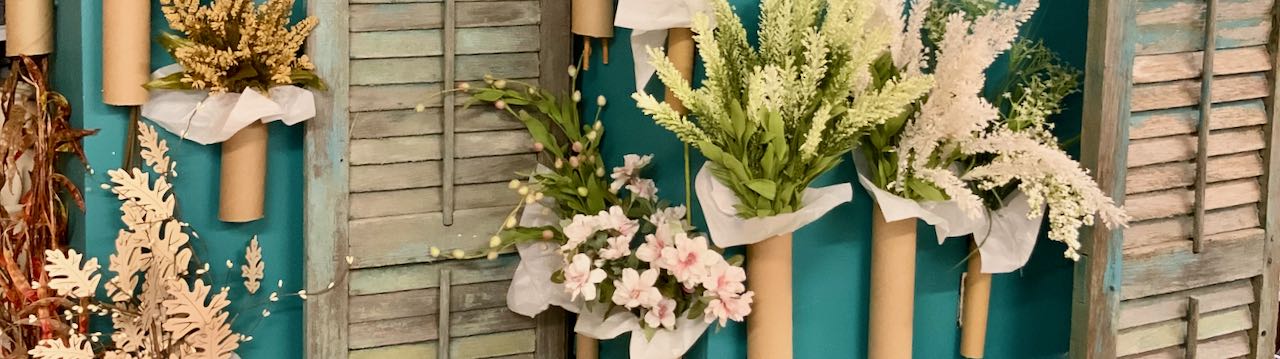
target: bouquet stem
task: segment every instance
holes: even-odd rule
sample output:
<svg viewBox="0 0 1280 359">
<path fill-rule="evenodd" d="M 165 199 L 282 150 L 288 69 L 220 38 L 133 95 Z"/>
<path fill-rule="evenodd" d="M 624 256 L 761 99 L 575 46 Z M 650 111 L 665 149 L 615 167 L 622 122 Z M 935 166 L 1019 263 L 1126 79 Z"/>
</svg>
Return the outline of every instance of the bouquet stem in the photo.
<svg viewBox="0 0 1280 359">
<path fill-rule="evenodd" d="M 984 358 L 985 340 L 989 308 L 991 283 L 991 274 L 981 272 L 981 256 L 976 252 L 978 247 L 977 242 L 972 242 L 971 247 L 974 253 L 968 263 L 968 268 L 964 283 L 962 318 L 962 331 L 960 353 L 964 358 Z"/>
<path fill-rule="evenodd" d="M 746 269 L 749 289 L 755 293 L 752 314 L 747 320 L 748 332 L 748 359 L 777 359 L 792 358 L 792 234 L 788 233 L 770 238 L 747 246 Z"/>
<path fill-rule="evenodd" d="M 219 219 L 225 222 L 250 222 L 264 217 L 263 206 L 265 187 L 268 134 L 268 127 L 259 121 L 254 121 L 222 144 L 221 181 Z"/>
<path fill-rule="evenodd" d="M 585 336 L 581 334 L 576 334 L 575 343 L 575 354 L 577 359 L 598 359 L 599 355 L 599 340 Z"/>
<path fill-rule="evenodd" d="M 880 208 L 877 204 L 874 208 L 871 269 L 871 295 L 870 304 L 868 357 L 880 359 L 912 359 L 913 315 L 916 249 L 916 220 L 909 219 L 892 222 L 886 222 Z"/>
</svg>

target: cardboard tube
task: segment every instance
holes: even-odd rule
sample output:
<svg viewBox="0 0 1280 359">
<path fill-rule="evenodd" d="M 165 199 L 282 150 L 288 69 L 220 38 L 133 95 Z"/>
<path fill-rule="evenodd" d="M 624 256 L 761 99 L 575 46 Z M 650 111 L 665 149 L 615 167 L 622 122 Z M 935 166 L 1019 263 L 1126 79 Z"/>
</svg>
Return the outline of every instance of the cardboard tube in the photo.
<svg viewBox="0 0 1280 359">
<path fill-rule="evenodd" d="M 694 44 L 692 31 L 688 28 L 673 28 L 668 30 L 667 47 L 667 56 L 677 69 L 688 82 L 692 77 L 694 62 Z M 682 114 L 687 113 L 687 108 L 683 105 L 682 101 L 675 96 L 669 88 L 665 92 L 664 99 L 673 109 Z"/>
<path fill-rule="evenodd" d="M 52 52 L 54 39 L 53 30 L 53 0 L 10 0 L 5 3 L 6 52 L 9 57 L 25 55 L 30 56 L 48 54 Z"/>
<path fill-rule="evenodd" d="M 788 233 L 770 238 L 758 243 L 747 246 L 746 270 L 748 275 L 747 286 L 755 293 L 752 312 L 747 319 L 748 341 L 748 359 L 784 359 L 793 357 L 792 342 L 793 336 L 792 325 L 792 234 Z"/>
<path fill-rule="evenodd" d="M 961 327 L 962 331 L 960 353 L 964 358 L 984 358 L 985 340 L 989 309 L 991 282 L 991 274 L 981 272 L 981 258 L 976 242 L 972 242 L 971 248 L 974 253 L 969 260 L 967 273 L 964 282 L 964 289 Z"/>
<path fill-rule="evenodd" d="M 912 359 L 912 350 L 916 241 L 916 220 L 909 219 L 886 223 L 878 205 L 874 207 L 871 269 L 871 289 L 869 324 L 868 358 L 885 359 Z"/>
<path fill-rule="evenodd" d="M 148 94 L 143 85 L 149 81 L 150 69 L 150 0 L 105 0 L 103 8 L 103 55 L 102 59 L 103 73 L 103 101 L 108 104 L 119 106 L 140 106 L 148 100 Z"/>
<path fill-rule="evenodd" d="M 220 205 L 219 219 L 225 222 L 248 222 L 263 218 L 263 205 L 265 190 L 266 167 L 268 136 L 268 127 L 259 121 L 254 121 L 222 144 Z"/>
<path fill-rule="evenodd" d="M 597 38 L 613 38 L 614 6 L 613 0 L 573 0 L 571 5 L 572 6 L 571 23 L 571 31 L 575 34 Z"/>
<path fill-rule="evenodd" d="M 599 340 L 585 336 L 581 334 L 576 334 L 575 343 L 576 348 L 575 353 L 577 359 L 598 359 L 599 355 Z"/>
</svg>

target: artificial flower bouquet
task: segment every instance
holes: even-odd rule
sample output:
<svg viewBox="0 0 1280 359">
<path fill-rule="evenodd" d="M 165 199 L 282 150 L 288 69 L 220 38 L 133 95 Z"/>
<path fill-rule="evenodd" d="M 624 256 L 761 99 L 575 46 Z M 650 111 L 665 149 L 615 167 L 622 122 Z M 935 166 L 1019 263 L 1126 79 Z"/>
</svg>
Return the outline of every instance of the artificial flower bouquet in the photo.
<svg viewBox="0 0 1280 359">
<path fill-rule="evenodd" d="M 316 112 L 314 95 L 307 89 L 324 90 L 326 86 L 314 72 L 315 67 L 307 55 L 297 55 L 308 35 L 318 24 L 317 19 L 308 17 L 294 25 L 289 25 L 294 0 L 270 0 L 258 5 L 253 0 L 216 0 L 206 3 L 196 0 L 162 0 L 161 9 L 175 33 L 161 34 L 159 41 L 178 63 L 157 70 L 146 87 L 151 90 L 148 101 L 142 106 L 142 114 L 175 135 L 203 144 L 222 143 L 222 178 L 219 218 L 229 222 L 246 222 L 262 218 L 268 132 L 266 123 L 278 120 L 290 125 L 312 118 Z"/>
<path fill-rule="evenodd" d="M 640 176 L 652 156 L 625 155 L 624 165 L 607 171 L 599 150 L 605 131 L 597 115 L 593 125 L 585 125 L 576 107 L 582 95 L 557 96 L 544 89 L 507 80 L 486 78 L 486 86 L 477 89 L 463 83 L 458 90 L 471 94 L 471 105 L 483 103 L 508 112 L 524 123 L 548 165 L 531 174 L 528 182 L 514 180 L 510 186 L 523 197 L 490 242 L 491 253 L 516 245 L 522 258 L 508 294 L 508 306 L 517 313 L 533 317 L 553 304 L 580 314 L 574 331 L 591 338 L 607 339 L 632 331 L 631 352 L 634 358 L 675 358 L 685 353 L 712 322 L 742 321 L 750 312 L 754 293 L 745 290 L 741 257 L 726 258 L 688 224 L 685 208 L 660 201 L 653 180 Z M 603 109 L 605 101 L 601 96 L 596 103 Z M 577 68 L 569 69 L 570 76 L 576 76 Z"/>
</svg>

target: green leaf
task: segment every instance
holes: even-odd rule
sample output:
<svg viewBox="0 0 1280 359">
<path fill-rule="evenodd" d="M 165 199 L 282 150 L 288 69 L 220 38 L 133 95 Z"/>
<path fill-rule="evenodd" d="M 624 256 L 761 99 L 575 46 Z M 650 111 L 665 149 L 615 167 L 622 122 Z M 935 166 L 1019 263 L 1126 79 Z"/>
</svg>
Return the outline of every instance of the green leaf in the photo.
<svg viewBox="0 0 1280 359">
<path fill-rule="evenodd" d="M 185 73 L 181 72 L 177 72 L 163 77 L 152 80 L 144 85 L 144 88 L 149 89 L 189 89 L 191 88 L 189 83 L 185 83 L 181 81 Z"/>
<path fill-rule="evenodd" d="M 777 185 L 774 181 L 767 179 L 757 179 L 746 182 L 746 186 L 766 199 L 771 200 L 775 199 L 777 192 Z"/>
<path fill-rule="evenodd" d="M 920 180 L 915 178 L 909 178 L 906 183 L 908 188 L 913 192 L 921 199 L 931 201 L 944 201 L 949 198 L 942 191 L 932 184 Z"/>
<path fill-rule="evenodd" d="M 732 132 L 739 140 L 742 140 L 747 128 L 747 120 L 746 115 L 738 98 L 730 98 L 729 110 L 730 124 Z"/>
<path fill-rule="evenodd" d="M 504 93 L 499 90 L 491 89 L 482 89 L 474 95 L 472 97 L 479 100 L 489 102 L 494 102 L 502 98 Z"/>
<path fill-rule="evenodd" d="M 689 315 L 686 317 L 689 319 L 696 319 L 701 317 L 708 306 L 708 301 L 700 297 L 692 303 L 688 311 Z"/>
</svg>

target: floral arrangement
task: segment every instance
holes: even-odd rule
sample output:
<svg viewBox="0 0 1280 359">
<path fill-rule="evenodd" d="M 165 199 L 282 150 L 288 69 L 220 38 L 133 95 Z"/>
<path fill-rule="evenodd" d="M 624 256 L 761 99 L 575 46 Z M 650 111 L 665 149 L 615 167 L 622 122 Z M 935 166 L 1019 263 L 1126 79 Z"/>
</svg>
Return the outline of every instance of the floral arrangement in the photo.
<svg viewBox="0 0 1280 359">
<path fill-rule="evenodd" d="M 166 33 L 161 35 L 159 41 L 185 70 L 162 77 L 147 84 L 148 88 L 209 90 L 214 93 L 241 92 L 247 88 L 263 90 L 282 85 L 295 85 L 324 90 L 324 83 L 312 72 L 316 68 L 306 55 L 297 55 L 307 36 L 318 24 L 317 18 L 309 17 L 292 26 L 288 26 L 294 0 L 270 0 L 258 6 L 253 0 L 215 0 L 205 5 L 199 0 L 161 0 L 161 10 L 173 30 L 182 34 Z"/>
<path fill-rule="evenodd" d="M 1059 110 L 1061 99 L 1075 87 L 1060 69 L 1045 64 L 1044 48 L 1025 43 L 1018 48 L 1013 65 L 1021 73 L 998 97 L 999 107 L 982 95 L 986 80 L 985 71 L 1000 55 L 1014 47 L 1020 25 L 1029 19 L 1039 5 L 1037 0 L 1025 0 L 1014 6 L 998 5 L 979 15 L 956 10 L 930 12 L 930 0 L 915 2 L 908 17 L 892 17 L 894 29 L 906 29 L 890 43 L 890 54 L 876 63 L 873 83 L 889 83 L 904 76 L 931 73 L 936 83 L 925 100 L 898 119 L 876 127 L 863 141 L 863 151 L 868 163 L 867 175 L 876 186 L 906 198 L 929 201 L 952 201 L 972 217 L 982 216 L 985 196 L 997 203 L 1007 187 L 1015 187 L 1028 197 L 1029 218 L 1039 218 L 1047 204 L 1051 239 L 1068 244 L 1067 258 L 1078 259 L 1078 227 L 1093 224 L 1095 216 L 1111 227 L 1124 226 L 1128 217 L 1094 183 L 1085 170 L 1060 149 L 1045 119 Z M 930 30 L 921 30 L 928 23 L 942 23 L 941 32 L 928 37 L 942 39 L 936 43 L 923 41 L 924 33 L 939 31 L 936 24 Z M 903 13 L 903 4 L 900 0 L 888 13 Z M 944 19 L 928 18 L 930 13 Z"/>
<path fill-rule="evenodd" d="M 84 203 L 80 192 L 71 180 L 57 170 L 60 162 L 74 157 L 85 163 L 85 156 L 80 140 L 96 131 L 73 128 L 69 120 L 71 109 L 65 97 L 49 89 L 47 58 L 12 57 L 12 67 L 0 95 L 0 107 L 3 111 L 3 124 L 0 141 L 0 204 L 4 206 L 0 213 L 0 357 L 20 356 L 41 339 L 55 335 L 78 323 L 75 319 L 57 317 L 57 309 L 65 304 L 54 289 L 38 284 L 49 280 L 51 268 L 44 264 L 46 256 L 52 257 L 62 256 L 67 244 L 68 211 L 72 203 L 83 211 Z M 23 323 L 19 320 L 31 316 L 45 319 L 39 323 Z"/>
<path fill-rule="evenodd" d="M 513 179 L 510 187 L 524 197 L 489 243 L 493 252 L 519 245 L 525 262 L 531 262 L 525 251 L 532 244 L 551 244 L 552 267 L 548 276 L 531 280 L 554 287 L 570 310 L 594 314 L 600 318 L 631 314 L 630 322 L 650 339 L 661 333 L 684 329 L 679 323 L 701 319 L 696 334 L 712 322 L 742 321 L 750 312 L 753 293 L 745 290 L 745 276 L 740 257 L 726 258 L 688 225 L 684 206 L 671 206 L 658 199 L 654 181 L 640 176 L 652 156 L 625 155 L 623 166 L 607 171 L 598 150 L 605 133 L 597 111 L 595 124 L 585 126 L 577 109 L 581 93 L 557 97 L 544 89 L 500 79 L 486 78 L 487 87 L 472 88 L 464 83 L 458 90 L 471 94 L 471 104 L 484 103 L 506 111 L 524 123 L 534 139 L 534 149 L 549 159 L 550 166 L 530 175 L 528 183 Z M 601 96 L 596 102 L 602 109 L 607 102 Z M 523 208 L 525 221 L 521 223 L 517 216 Z M 580 333 L 585 328 L 581 317 L 578 326 Z M 570 76 L 576 76 L 577 68 L 570 68 Z"/>
<path fill-rule="evenodd" d="M 815 178 L 836 165 L 870 129 L 896 117 L 930 89 L 934 78 L 917 72 L 874 83 L 869 70 L 889 44 L 891 34 L 871 20 L 877 6 L 868 1 L 766 1 L 762 4 L 759 51 L 752 48 L 739 18 L 726 0 L 715 0 L 715 25 L 704 15 L 695 17 L 693 30 L 708 77 L 697 90 L 686 83 L 660 49 L 650 49 L 650 59 L 663 83 L 680 99 L 699 120 L 697 124 L 644 92 L 632 95 L 640 108 L 660 125 L 675 133 L 684 142 L 697 147 L 713 164 L 709 169 L 720 183 L 731 188 L 739 202 L 735 207 L 740 218 L 755 218 L 795 212 L 802 206 L 804 191 Z"/>
<path fill-rule="evenodd" d="M 209 263 L 200 264 L 190 240 L 200 237 L 176 216 L 177 204 L 170 180 L 176 176 L 176 164 L 167 154 L 167 142 L 159 139 L 154 128 L 142 125 L 138 137 L 142 148 L 141 157 L 157 177 L 152 181 L 150 173 L 138 168 L 110 170 L 111 185 L 103 184 L 123 201 L 121 208 L 124 226 L 116 240 L 116 252 L 109 257 L 107 268 L 114 275 L 103 283 L 98 258 L 85 258 L 75 251 L 45 251 L 47 275 L 31 284 L 57 294 L 33 306 L 61 310 L 61 317 L 43 312 L 12 320 L 13 326 L 53 327 L 42 336 L 37 345 L 23 351 L 18 348 L 7 354 L 45 359 L 118 358 L 231 358 L 240 344 L 253 338 L 232 329 L 230 287 L 215 288 L 216 284 L 205 277 L 211 274 Z M 260 247 L 255 237 L 247 246 L 241 274 L 247 291 L 252 295 L 259 291 L 265 268 Z M 296 296 L 304 300 L 309 296 L 306 290 L 281 295 L 282 281 L 277 281 L 275 290 L 249 311 L 261 310 L 260 320 L 270 315 L 269 306 L 286 296 Z M 89 332 L 88 319 L 92 315 L 110 317 L 114 332 L 109 335 L 110 344 L 102 340 L 103 333 Z M 103 302 L 94 297 L 100 285 L 110 300 Z M 332 282 L 328 288 L 310 295 L 322 294 L 334 288 Z M 234 268 L 234 262 L 227 260 L 228 271 Z M 68 322 L 69 326 L 56 326 Z"/>
</svg>

